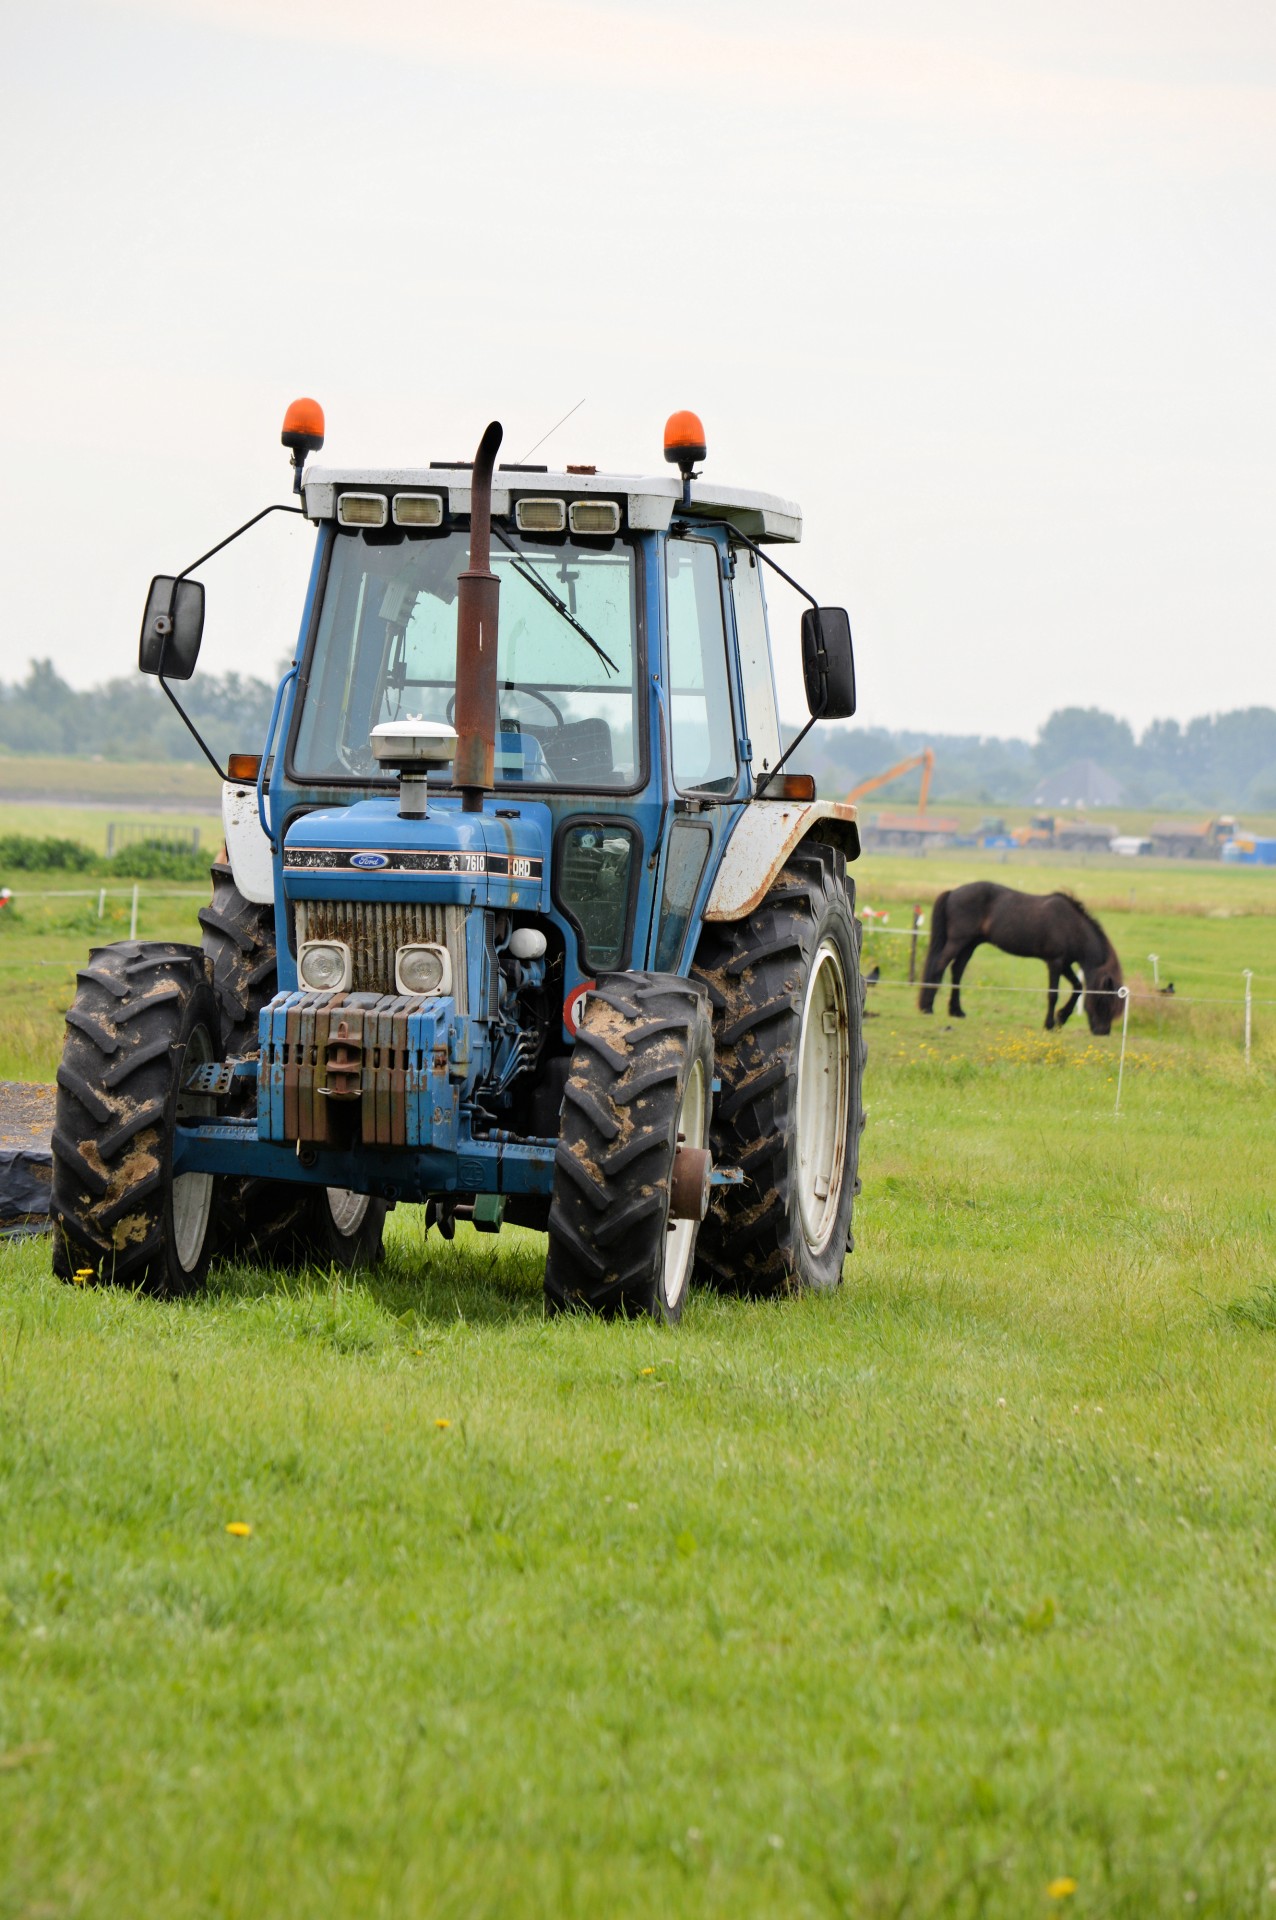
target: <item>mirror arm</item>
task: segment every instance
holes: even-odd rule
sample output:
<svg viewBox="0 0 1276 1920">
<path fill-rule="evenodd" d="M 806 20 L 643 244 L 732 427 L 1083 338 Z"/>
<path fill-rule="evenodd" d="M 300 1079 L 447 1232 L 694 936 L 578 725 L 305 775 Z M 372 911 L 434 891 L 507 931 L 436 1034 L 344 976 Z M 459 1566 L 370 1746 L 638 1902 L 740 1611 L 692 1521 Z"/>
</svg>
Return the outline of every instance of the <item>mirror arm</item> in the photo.
<svg viewBox="0 0 1276 1920">
<path fill-rule="evenodd" d="M 813 714 L 772 768 L 758 778 L 754 790 L 754 798 L 761 798 L 770 784 L 813 727 L 823 716 L 827 703 L 827 690 L 819 711 Z"/>
<path fill-rule="evenodd" d="M 289 504 L 273 503 L 257 513 L 175 576 L 173 594 L 178 583 L 186 578 L 209 559 L 213 557 L 272 512 L 281 512 L 304 516 L 304 509 Z"/>
<path fill-rule="evenodd" d="M 775 572 L 814 608 L 818 609 L 820 603 L 775 561 L 766 551 L 732 525 L 728 525 L 728 538 L 731 543 L 742 545 L 767 565 Z"/>
<path fill-rule="evenodd" d="M 271 513 L 280 512 L 305 516 L 304 509 L 290 504 L 273 503 L 257 513 L 175 576 L 169 591 L 167 616 L 168 630 L 164 635 L 157 678 L 162 689 L 208 761 L 223 782 L 230 780 L 228 772 L 223 770 L 200 733 L 172 690 L 164 676 L 164 666 L 171 635 L 178 585 L 206 562 Z"/>
<path fill-rule="evenodd" d="M 159 684 L 188 730 L 215 771 L 223 782 L 229 782 L 229 773 L 221 768 L 204 739 L 178 700 L 165 678 L 161 667 L 157 676 Z"/>
</svg>

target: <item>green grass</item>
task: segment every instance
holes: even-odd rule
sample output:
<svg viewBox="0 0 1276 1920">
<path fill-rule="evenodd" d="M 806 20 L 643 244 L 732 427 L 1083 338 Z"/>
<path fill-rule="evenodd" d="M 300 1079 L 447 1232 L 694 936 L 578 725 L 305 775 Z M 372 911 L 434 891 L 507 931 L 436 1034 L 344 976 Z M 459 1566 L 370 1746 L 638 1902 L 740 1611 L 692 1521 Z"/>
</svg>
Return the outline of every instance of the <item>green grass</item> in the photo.
<svg viewBox="0 0 1276 1920">
<path fill-rule="evenodd" d="M 165 760 L 151 763 L 111 761 L 73 756 L 22 755 L 0 752 L 0 813 L 20 808 L 24 815 L 42 811 L 54 817 L 96 806 L 162 808 L 190 806 L 197 820 L 206 811 L 216 814 L 221 803 L 218 778 L 206 764 Z M 61 826 L 21 827 L 7 820 L 6 831 L 62 832 Z M 51 793 L 66 796 L 65 803 L 48 803 Z"/>
<path fill-rule="evenodd" d="M 132 881 L 73 873 L 23 874 L 12 875 L 13 904 L 0 910 L 0 1079 L 53 1080 L 61 1050 L 64 1012 L 75 990 L 75 969 L 85 964 L 90 947 L 129 937 Z M 139 938 L 199 942 L 197 908 L 207 900 L 207 889 L 189 883 L 139 882 Z M 108 891 L 99 919 L 99 897 L 103 885 Z"/>
<path fill-rule="evenodd" d="M 536 1235 L 423 1237 L 419 1210 L 394 1215 L 386 1263 L 368 1279 L 218 1268 L 203 1298 L 175 1304 L 54 1284 L 40 1242 L 0 1250 L 0 1915 L 613 1915 L 1264 1915 L 1276 1904 L 1272 1475 L 1276 1462 L 1275 1056 L 1262 1019 L 1247 1073 L 1236 1028 L 1177 1005 L 1136 1015 L 1120 1118 L 1113 1117 L 1116 1043 L 1038 1032 L 1044 1008 L 979 955 L 964 1025 L 919 1019 L 902 990 L 877 989 L 857 1248 L 838 1296 L 760 1307 L 693 1294 L 682 1329 L 543 1321 Z M 1276 966 L 1276 916 L 1202 920 L 1155 899 L 1148 912 L 1197 964 Z M 866 899 L 890 881 L 877 861 L 860 874 Z"/>
</svg>

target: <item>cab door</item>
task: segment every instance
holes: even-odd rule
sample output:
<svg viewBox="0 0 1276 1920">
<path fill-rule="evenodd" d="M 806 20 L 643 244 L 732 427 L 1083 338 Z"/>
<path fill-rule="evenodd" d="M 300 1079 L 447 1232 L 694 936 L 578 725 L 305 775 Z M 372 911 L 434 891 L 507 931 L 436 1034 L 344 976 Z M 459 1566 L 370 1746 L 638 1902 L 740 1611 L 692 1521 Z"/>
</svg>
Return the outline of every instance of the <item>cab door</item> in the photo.
<svg viewBox="0 0 1276 1920">
<path fill-rule="evenodd" d="M 658 875 L 647 965 L 661 971 L 685 972 L 693 954 L 702 912 L 725 839 L 737 816 L 747 774 L 742 752 L 739 695 L 727 605 L 730 556 L 724 529 L 698 528 L 671 534 L 665 544 L 666 613 L 663 682 L 672 793 Z"/>
</svg>

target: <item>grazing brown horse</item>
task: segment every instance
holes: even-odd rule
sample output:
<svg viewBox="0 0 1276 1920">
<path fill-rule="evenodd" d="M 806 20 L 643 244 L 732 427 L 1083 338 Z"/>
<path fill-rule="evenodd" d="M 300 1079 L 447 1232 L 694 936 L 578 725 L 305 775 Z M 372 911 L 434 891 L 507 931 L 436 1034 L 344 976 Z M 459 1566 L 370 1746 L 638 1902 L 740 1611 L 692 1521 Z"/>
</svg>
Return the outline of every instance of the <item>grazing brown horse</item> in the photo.
<svg viewBox="0 0 1276 1920">
<path fill-rule="evenodd" d="M 1124 982 L 1118 957 L 1100 923 L 1072 896 L 1059 892 L 1040 897 L 981 880 L 941 893 L 933 907 L 931 937 L 924 968 L 919 1008 L 930 1014 L 945 971 L 951 966 L 950 1017 L 965 1017 L 960 1001 L 960 983 L 968 962 L 979 944 L 990 943 L 1011 954 L 1045 960 L 1049 971 L 1046 1029 L 1054 1028 L 1060 978 L 1066 979 L 1074 991 L 1058 1014 L 1057 1025 L 1064 1025 L 1084 993 L 1085 1009 L 1092 1033 L 1107 1036 L 1120 1007 L 1119 990 Z"/>
</svg>

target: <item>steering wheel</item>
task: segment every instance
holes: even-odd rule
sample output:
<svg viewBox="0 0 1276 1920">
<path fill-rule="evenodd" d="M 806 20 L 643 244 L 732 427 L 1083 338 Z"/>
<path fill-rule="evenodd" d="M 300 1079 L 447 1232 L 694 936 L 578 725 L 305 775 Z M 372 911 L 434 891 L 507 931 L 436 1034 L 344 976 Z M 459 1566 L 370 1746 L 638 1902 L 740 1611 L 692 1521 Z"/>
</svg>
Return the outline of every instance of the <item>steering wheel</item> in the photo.
<svg viewBox="0 0 1276 1920">
<path fill-rule="evenodd" d="M 509 691 L 516 691 L 531 695 L 537 702 L 544 706 L 553 717 L 555 724 L 560 728 L 566 724 L 562 710 L 543 692 L 529 683 L 521 682 L 503 682 L 497 694 Z M 446 717 L 448 724 L 454 724 L 456 701 L 456 697 L 454 693 L 447 702 Z"/>
</svg>

